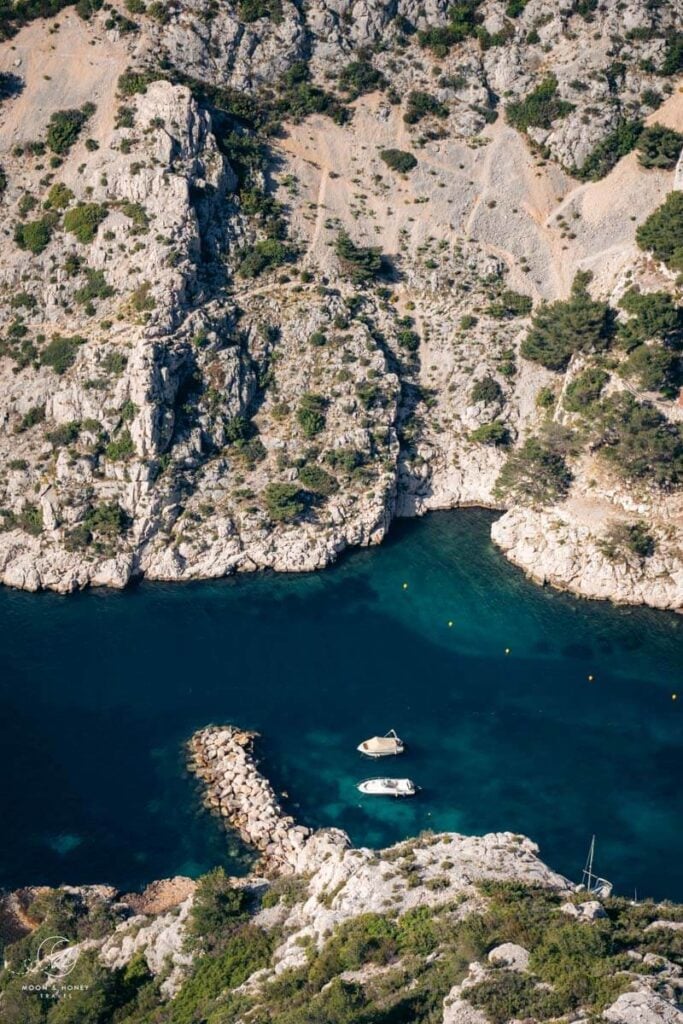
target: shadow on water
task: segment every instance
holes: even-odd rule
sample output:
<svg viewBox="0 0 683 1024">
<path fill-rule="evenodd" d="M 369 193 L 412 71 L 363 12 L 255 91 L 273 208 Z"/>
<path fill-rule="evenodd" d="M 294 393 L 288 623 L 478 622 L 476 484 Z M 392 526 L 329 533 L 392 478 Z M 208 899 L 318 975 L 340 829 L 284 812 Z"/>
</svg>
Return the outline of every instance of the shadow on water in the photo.
<svg viewBox="0 0 683 1024">
<path fill-rule="evenodd" d="M 357 844 L 384 845 L 426 828 L 479 833 L 491 830 L 523 831 L 540 843 L 546 861 L 577 878 L 591 834 L 598 833 L 599 868 L 623 891 L 683 899 L 680 774 L 683 709 L 670 700 L 683 667 L 679 621 L 675 616 L 586 602 L 534 586 L 501 558 L 488 539 L 491 514 L 469 509 L 398 524 L 383 547 L 346 556 L 333 570 L 306 576 L 261 576 L 185 585 L 141 584 L 124 593 L 92 592 L 68 598 L 1 591 L 0 745 L 3 768 L 0 817 L 7 825 L 0 855 L 0 884 L 108 881 L 125 888 L 176 873 L 198 874 L 216 862 L 245 871 L 244 851 L 231 844 L 199 806 L 194 783 L 183 773 L 182 743 L 194 729 L 209 722 L 233 721 L 263 733 L 264 767 L 292 811 L 308 824 L 345 827 Z M 424 790 L 412 801 L 371 800 L 356 792 L 357 781 L 378 773 L 378 763 L 363 761 L 354 748 L 361 739 L 394 726 L 408 741 L 406 755 L 389 770 L 413 777 Z"/>
</svg>

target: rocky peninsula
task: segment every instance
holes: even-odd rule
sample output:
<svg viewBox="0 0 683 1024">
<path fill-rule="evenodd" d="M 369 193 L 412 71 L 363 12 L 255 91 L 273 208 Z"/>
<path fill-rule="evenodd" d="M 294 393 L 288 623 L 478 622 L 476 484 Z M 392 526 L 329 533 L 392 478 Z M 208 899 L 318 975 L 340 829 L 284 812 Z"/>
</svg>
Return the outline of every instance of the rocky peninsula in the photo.
<svg viewBox="0 0 683 1024">
<path fill-rule="evenodd" d="M 236 1024 L 296 1024 L 324 1020 L 332 1024 L 408 1021 L 418 1024 L 502 1024 L 523 1018 L 531 1024 L 551 1019 L 590 1020 L 623 1024 L 680 1024 L 683 968 L 679 939 L 683 925 L 683 907 L 590 895 L 543 864 L 531 839 L 511 833 L 470 836 L 426 833 L 383 850 L 355 849 L 339 829 L 309 830 L 283 812 L 271 786 L 256 768 L 255 735 L 230 725 L 200 729 L 188 743 L 189 764 L 205 788 L 206 803 L 253 845 L 260 858 L 248 876 L 230 879 L 219 868 L 196 882 L 184 878 L 155 883 L 142 894 L 121 894 L 106 886 L 23 889 L 0 900 L 0 929 L 6 966 L 0 973 L 0 1016 L 4 1024 L 25 1024 L 28 1019 L 63 1024 L 95 1020 L 100 1024 L 174 1024 L 201 1019 Z M 35 958 L 41 940 L 59 926 L 69 949 L 68 999 L 62 949 Z M 34 994 L 45 991 L 46 1005 Z"/>
</svg>

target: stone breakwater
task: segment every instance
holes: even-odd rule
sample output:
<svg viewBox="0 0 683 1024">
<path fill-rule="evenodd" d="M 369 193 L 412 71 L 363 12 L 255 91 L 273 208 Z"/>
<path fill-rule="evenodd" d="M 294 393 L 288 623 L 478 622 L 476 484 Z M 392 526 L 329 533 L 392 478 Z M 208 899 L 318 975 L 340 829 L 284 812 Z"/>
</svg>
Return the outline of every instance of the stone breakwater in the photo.
<svg viewBox="0 0 683 1024">
<path fill-rule="evenodd" d="M 244 842 L 259 852 L 261 869 L 267 874 L 303 873 L 314 870 L 335 850 L 349 848 L 350 841 L 346 833 L 335 828 L 316 830 L 297 824 L 294 818 L 284 812 L 271 785 L 259 772 L 254 752 L 254 741 L 259 734 L 230 726 L 212 727 L 197 731 L 188 742 L 188 767 L 205 785 L 204 805 L 224 819 L 226 824 L 235 829 Z"/>
</svg>

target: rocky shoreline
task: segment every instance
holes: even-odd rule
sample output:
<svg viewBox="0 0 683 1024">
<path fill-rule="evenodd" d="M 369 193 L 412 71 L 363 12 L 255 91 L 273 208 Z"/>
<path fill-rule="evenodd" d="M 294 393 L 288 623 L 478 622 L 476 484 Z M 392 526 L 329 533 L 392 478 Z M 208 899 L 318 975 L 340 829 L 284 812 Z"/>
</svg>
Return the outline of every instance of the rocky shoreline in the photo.
<svg viewBox="0 0 683 1024">
<path fill-rule="evenodd" d="M 265 875 L 292 874 L 310 868 L 317 860 L 325 857 L 334 848 L 342 851 L 350 846 L 349 838 L 342 830 L 331 828 L 316 831 L 296 823 L 294 818 L 284 812 L 270 783 L 258 770 L 253 745 L 258 734 L 227 725 L 223 727 L 210 726 L 195 733 L 188 743 L 188 768 L 205 786 L 204 805 L 213 813 L 225 819 L 225 823 L 237 831 L 242 840 L 259 852 L 259 868 Z"/>
</svg>

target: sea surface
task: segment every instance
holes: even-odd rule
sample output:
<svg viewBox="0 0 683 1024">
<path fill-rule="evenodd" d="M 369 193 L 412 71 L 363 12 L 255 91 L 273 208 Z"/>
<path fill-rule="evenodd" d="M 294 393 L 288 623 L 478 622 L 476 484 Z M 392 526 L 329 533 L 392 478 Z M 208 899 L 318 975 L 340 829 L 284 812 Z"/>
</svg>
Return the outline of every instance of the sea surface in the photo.
<svg viewBox="0 0 683 1024">
<path fill-rule="evenodd" d="M 123 592 L 92 591 L 68 597 L 0 590 L 0 885 L 108 882 L 127 890 L 173 874 L 196 875 L 221 862 L 234 872 L 246 871 L 244 851 L 200 807 L 196 785 L 183 770 L 182 743 L 194 730 L 208 723 L 235 723 L 262 732 L 263 767 L 294 814 L 311 826 L 335 825 L 347 829 L 355 843 L 379 847 L 428 829 L 478 833 L 504 829 L 532 836 L 548 864 L 578 881 L 591 837 L 597 835 L 597 867 L 622 894 L 683 900 L 683 619 L 671 614 L 584 601 L 529 583 L 489 542 L 490 512 L 463 510 L 397 523 L 381 548 L 351 553 L 329 571 L 303 576 L 261 575 L 194 584 L 141 584 Z M 363 778 L 385 772 L 410 776 L 423 788 L 416 799 L 402 802 L 361 797 L 354 786 Z M 358 741 L 394 727 L 406 741 L 407 752 L 399 761 L 367 762 L 355 750 Z"/>
</svg>

